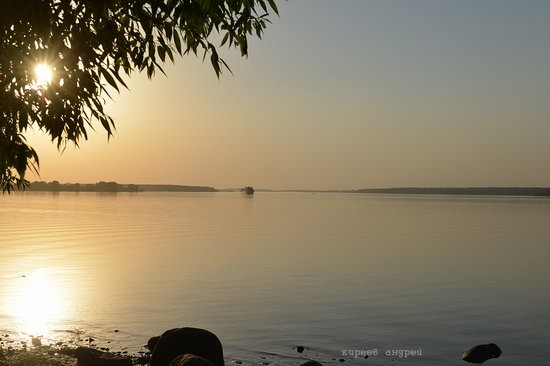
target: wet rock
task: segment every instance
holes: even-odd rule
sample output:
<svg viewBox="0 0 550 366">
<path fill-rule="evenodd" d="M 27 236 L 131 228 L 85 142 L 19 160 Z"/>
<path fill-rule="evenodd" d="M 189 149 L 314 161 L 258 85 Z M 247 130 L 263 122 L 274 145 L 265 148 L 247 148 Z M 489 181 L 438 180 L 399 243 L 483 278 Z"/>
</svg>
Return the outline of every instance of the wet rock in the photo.
<svg viewBox="0 0 550 366">
<path fill-rule="evenodd" d="M 502 350 L 494 343 L 479 345 L 472 348 L 465 352 L 463 356 L 463 360 L 470 363 L 481 364 L 488 360 L 494 358 L 498 358 L 502 354 Z"/>
<path fill-rule="evenodd" d="M 160 336 L 157 336 L 150 338 L 146 346 L 148 348 L 150 352 L 153 352 L 160 338 Z"/>
<path fill-rule="evenodd" d="M 139 365 L 147 365 L 149 363 L 150 359 L 149 357 L 145 356 L 141 356 L 137 358 L 135 362 Z"/>
<path fill-rule="evenodd" d="M 170 366 L 213 366 L 215 365 L 211 362 L 199 356 L 198 356 L 191 354 L 185 354 L 177 357 L 173 360 L 170 362 Z"/>
<path fill-rule="evenodd" d="M 322 364 L 318 362 L 313 360 L 310 360 L 300 365 L 301 366 L 323 366 Z"/>
<path fill-rule="evenodd" d="M 33 346 L 38 347 L 42 345 L 42 343 L 40 339 L 41 338 L 35 337 L 33 337 L 31 341 L 31 342 Z"/>
<path fill-rule="evenodd" d="M 74 355 L 78 362 L 78 366 L 132 366 L 132 360 L 129 358 L 120 356 L 110 353 L 104 352 L 90 348 L 83 347 L 79 347 L 74 351 Z"/>
<path fill-rule="evenodd" d="M 204 358 L 216 366 L 224 366 L 223 351 L 222 344 L 216 335 L 206 330 L 202 329 L 185 327 L 186 328 L 178 328 L 169 330 L 162 334 L 156 343 L 152 353 L 150 366 L 168 366 L 173 359 L 181 355 L 190 354 Z M 149 343 L 155 343 L 152 338 Z"/>
</svg>

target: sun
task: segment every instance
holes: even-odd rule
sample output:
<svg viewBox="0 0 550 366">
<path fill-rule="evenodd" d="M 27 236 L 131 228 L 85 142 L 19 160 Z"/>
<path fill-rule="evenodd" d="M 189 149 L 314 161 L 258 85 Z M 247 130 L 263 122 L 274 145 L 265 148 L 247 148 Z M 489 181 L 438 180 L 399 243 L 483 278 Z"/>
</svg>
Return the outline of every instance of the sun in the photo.
<svg viewBox="0 0 550 366">
<path fill-rule="evenodd" d="M 46 86 L 51 83 L 51 82 L 53 78 L 53 71 L 51 67 L 45 64 L 39 64 L 37 65 L 36 65 L 34 70 L 35 76 L 35 82 L 37 86 Z"/>
</svg>

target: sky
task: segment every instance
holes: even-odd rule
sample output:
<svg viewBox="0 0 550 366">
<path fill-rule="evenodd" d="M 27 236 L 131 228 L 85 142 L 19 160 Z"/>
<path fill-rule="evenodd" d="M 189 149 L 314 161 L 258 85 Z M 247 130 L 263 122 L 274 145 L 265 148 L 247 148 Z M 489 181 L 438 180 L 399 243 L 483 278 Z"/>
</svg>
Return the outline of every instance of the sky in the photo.
<svg viewBox="0 0 550 366">
<path fill-rule="evenodd" d="M 29 140 L 40 154 L 40 176 L 30 180 L 91 183 L 103 180 L 124 183 L 157 183 L 212 186 L 218 188 L 252 186 L 259 188 L 288 189 L 349 189 L 373 187 L 430 186 L 550 186 L 550 0 L 279 0 L 280 17 L 274 17 L 263 39 L 251 41 L 248 59 L 240 58 L 236 50 L 221 51 L 235 74 L 225 73 L 218 81 L 210 64 L 190 55 L 166 67 L 167 78 L 159 73 L 152 81 L 137 73 L 128 80 L 130 91 L 123 91 L 105 106 L 116 122 L 116 135 L 109 140 L 100 125 L 79 148 L 69 145 L 61 154 L 41 132 L 30 133 Z"/>
</svg>

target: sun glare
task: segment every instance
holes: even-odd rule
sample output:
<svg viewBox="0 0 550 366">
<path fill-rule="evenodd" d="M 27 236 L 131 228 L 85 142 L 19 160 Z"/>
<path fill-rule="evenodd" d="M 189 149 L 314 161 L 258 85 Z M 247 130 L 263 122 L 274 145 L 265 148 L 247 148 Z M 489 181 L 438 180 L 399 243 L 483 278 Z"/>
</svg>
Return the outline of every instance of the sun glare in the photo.
<svg viewBox="0 0 550 366">
<path fill-rule="evenodd" d="M 50 277 L 49 272 L 40 270 L 31 274 L 27 277 L 19 295 L 15 302 L 13 311 L 15 316 L 19 319 L 24 333 L 35 335 L 44 335 L 49 329 L 63 313 L 63 304 L 60 291 Z"/>
<path fill-rule="evenodd" d="M 51 67 L 45 64 L 37 64 L 34 70 L 35 74 L 35 81 L 37 86 L 47 86 L 52 81 L 53 77 L 53 72 Z"/>
</svg>

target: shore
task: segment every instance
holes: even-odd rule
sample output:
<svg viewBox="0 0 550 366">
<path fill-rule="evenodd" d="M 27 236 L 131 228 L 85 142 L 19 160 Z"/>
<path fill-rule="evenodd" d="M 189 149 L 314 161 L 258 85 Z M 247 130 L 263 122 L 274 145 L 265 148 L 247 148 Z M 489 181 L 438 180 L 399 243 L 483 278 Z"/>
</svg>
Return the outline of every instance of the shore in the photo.
<svg viewBox="0 0 550 366">
<path fill-rule="evenodd" d="M 43 346 L 39 347 L 33 348 L 12 349 L 14 348 L 6 349 L 0 348 L 0 366 L 77 366 L 78 364 L 77 359 L 64 354 L 62 354 L 62 349 L 56 349 L 49 346 Z"/>
<path fill-rule="evenodd" d="M 162 366 L 226 366 L 226 361 L 232 364 L 243 365 L 242 361 L 235 360 L 229 361 L 224 354 L 222 344 L 216 335 L 204 329 L 186 327 L 170 329 L 161 335 L 150 338 L 146 346 L 148 352 L 141 352 L 137 355 L 129 355 L 126 351 L 112 352 L 104 348 L 82 347 L 72 347 L 61 344 L 56 346 L 42 345 L 39 338 L 33 338 L 29 345 L 25 342 L 8 341 L 9 347 L 4 340 L 0 345 L 0 366 L 132 366 L 139 365 Z M 493 343 L 477 345 L 467 350 L 463 354 L 462 360 L 468 363 L 481 364 L 488 360 L 499 358 L 503 352 L 499 346 Z M 372 352 L 365 350 L 343 350 L 341 358 L 334 358 L 329 363 L 335 364 L 349 362 L 353 359 L 360 359 L 367 360 L 371 356 L 379 356 L 378 352 Z M 422 349 L 416 350 L 393 350 L 388 356 L 396 356 L 400 359 L 423 357 Z M 323 361 L 312 360 L 307 357 L 296 357 L 296 366 L 323 366 Z M 308 347 L 296 346 L 292 348 L 301 356 Z M 262 365 L 270 365 L 270 362 L 262 361 Z M 395 362 L 395 357 L 391 357 L 391 362 Z"/>
<path fill-rule="evenodd" d="M 0 366 L 75 366 L 79 365 L 77 357 L 77 348 L 66 346 L 57 346 L 42 345 L 38 346 L 15 348 L 11 346 L 6 347 L 0 346 Z M 133 365 L 145 365 L 149 362 L 150 354 L 138 355 L 129 355 L 118 352 L 107 353 L 108 354 L 126 359 Z M 89 348 L 91 351 L 95 348 Z"/>
</svg>

